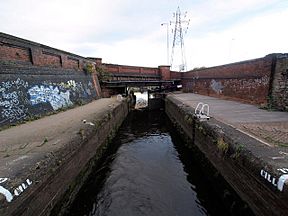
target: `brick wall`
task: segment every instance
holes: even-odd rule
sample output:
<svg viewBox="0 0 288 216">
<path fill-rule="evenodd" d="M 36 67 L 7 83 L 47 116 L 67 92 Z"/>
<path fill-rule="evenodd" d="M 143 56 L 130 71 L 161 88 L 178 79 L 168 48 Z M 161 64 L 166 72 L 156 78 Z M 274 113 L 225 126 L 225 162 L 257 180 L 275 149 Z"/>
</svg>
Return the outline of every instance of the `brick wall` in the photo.
<svg viewBox="0 0 288 216">
<path fill-rule="evenodd" d="M 76 58 L 71 57 L 67 57 L 66 64 L 65 66 L 68 68 L 74 69 L 76 70 L 80 68 L 80 60 Z"/>
<path fill-rule="evenodd" d="M 101 90 L 96 74 L 85 73 L 83 69 L 88 62 L 94 65 L 93 61 L 77 55 L 32 42 L 5 34 L 0 33 L 0 127 L 13 124 L 52 112 L 77 105 L 86 103 L 94 99 L 101 97 Z"/>
<path fill-rule="evenodd" d="M 111 64 L 102 64 L 103 68 L 113 77 L 110 79 L 117 80 L 157 80 L 161 79 L 161 75 L 159 69 L 157 68 L 144 67 L 136 66 L 119 65 Z"/>
<path fill-rule="evenodd" d="M 30 52 L 28 48 L 17 46 L 12 44 L 4 43 L 0 41 L 0 59 L 10 61 L 16 61 L 32 63 L 31 62 Z"/>
<path fill-rule="evenodd" d="M 271 104 L 273 108 L 280 109 L 278 110 L 288 111 L 288 54 L 278 54 L 276 58 L 275 65 L 275 69 L 273 72 L 273 79 L 272 83 L 271 96 L 268 98 L 271 100 Z"/>
<path fill-rule="evenodd" d="M 94 61 L 71 53 L 56 49 L 40 44 L 33 42 L 2 33 L 0 33 L 0 61 L 12 62 L 16 62 L 19 64 L 28 64 L 36 66 L 51 67 L 56 68 L 69 69 L 73 69 L 77 70 L 82 71 L 85 64 L 90 63 L 94 64 Z"/>
<path fill-rule="evenodd" d="M 182 73 L 180 72 L 171 71 L 170 74 L 171 79 L 176 80 L 181 80 L 182 78 Z"/>
<path fill-rule="evenodd" d="M 41 66 L 54 67 L 60 67 L 62 66 L 62 62 L 61 55 L 55 53 L 42 50 L 42 54 L 39 57 L 39 59 Z"/>
<path fill-rule="evenodd" d="M 255 104 L 267 105 L 270 86 L 270 81 L 273 59 L 276 55 L 268 55 L 263 58 L 256 59 L 230 64 L 208 68 L 190 71 L 182 74 L 182 78 L 183 90 L 187 92 L 192 92 L 210 96 L 235 100 Z"/>
<path fill-rule="evenodd" d="M 181 73 L 173 71 L 170 71 L 170 66 L 165 66 L 167 65 L 157 67 L 157 68 L 152 67 L 132 66 L 125 65 L 111 64 L 102 63 L 102 59 L 100 58 L 93 58 L 91 57 L 87 59 L 89 59 L 95 62 L 97 66 L 102 67 L 112 76 L 111 80 L 161 80 L 180 80 L 181 78 Z"/>
<path fill-rule="evenodd" d="M 161 75 L 161 79 L 164 80 L 171 80 L 171 77 L 170 66 L 159 66 L 158 69 L 159 67 L 159 72 Z"/>
</svg>

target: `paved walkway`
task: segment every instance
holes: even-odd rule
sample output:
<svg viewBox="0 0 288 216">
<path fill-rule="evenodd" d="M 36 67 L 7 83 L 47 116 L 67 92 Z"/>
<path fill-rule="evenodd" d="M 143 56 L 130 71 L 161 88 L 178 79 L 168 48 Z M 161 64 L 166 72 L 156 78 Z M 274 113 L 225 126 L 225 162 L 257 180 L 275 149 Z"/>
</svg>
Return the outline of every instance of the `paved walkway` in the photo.
<svg viewBox="0 0 288 216">
<path fill-rule="evenodd" d="M 269 111 L 261 109 L 254 105 L 245 104 L 233 101 L 224 100 L 220 99 L 196 94 L 188 93 L 180 93 L 178 94 L 174 94 L 175 97 L 186 105 L 196 108 L 197 104 L 200 102 L 202 102 L 209 105 L 210 109 L 210 116 L 218 120 L 230 125 L 243 132 L 260 140 L 265 144 L 271 146 L 283 146 L 288 147 L 288 112 Z"/>
<path fill-rule="evenodd" d="M 54 152 L 59 150 L 69 143 L 80 138 L 83 131 L 90 127 L 90 121 L 97 119 L 102 119 L 107 110 L 112 110 L 119 102 L 114 98 L 103 98 L 92 102 L 83 106 L 80 106 L 54 115 L 43 117 L 43 118 L 1 131 L 0 132 L 0 177 L 7 176 L 13 176 L 13 173 L 17 173 L 18 168 L 23 170 L 23 163 L 31 164 L 39 160 L 49 153 Z M 83 120 L 87 120 L 84 124 Z"/>
</svg>

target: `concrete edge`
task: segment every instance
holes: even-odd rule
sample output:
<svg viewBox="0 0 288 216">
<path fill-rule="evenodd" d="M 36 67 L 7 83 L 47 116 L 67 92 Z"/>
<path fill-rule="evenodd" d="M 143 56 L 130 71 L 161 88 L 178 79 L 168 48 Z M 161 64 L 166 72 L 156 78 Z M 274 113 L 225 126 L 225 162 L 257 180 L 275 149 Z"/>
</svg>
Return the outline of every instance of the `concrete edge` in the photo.
<svg viewBox="0 0 288 216">
<path fill-rule="evenodd" d="M 258 153 L 273 150 L 269 147 L 236 129 L 224 123 L 212 118 L 208 121 L 200 121 L 194 117 L 194 109 L 184 104 L 172 96 L 167 96 L 165 103 L 165 110 L 167 114 L 172 121 L 182 133 L 188 137 L 190 141 L 190 145 L 196 145 L 200 151 L 204 154 L 213 165 L 240 196 L 243 200 L 247 202 L 256 215 L 284 215 L 288 210 L 287 202 L 285 202 L 288 196 L 287 186 L 280 191 L 277 187 L 284 172 L 279 171 L 279 167 L 276 167 Z"/>
<path fill-rule="evenodd" d="M 109 142 L 128 114 L 128 105 L 126 100 L 111 109 L 107 110 L 100 120 L 96 118 L 97 124 L 95 127 L 89 127 L 85 128 L 85 134 L 79 134 L 79 137 L 66 145 L 62 149 L 52 152 L 47 156 L 35 159 L 38 165 L 28 169 L 17 178 L 15 182 L 10 182 L 10 188 L 13 188 L 20 193 L 13 202 L 7 203 L 3 196 L 0 196 L 0 215 L 50 215 L 52 210 L 61 214 L 63 207 L 67 207 L 73 200 L 78 191 L 81 187 L 99 158 L 103 155 Z M 1 185 L 5 186 L 5 182 L 0 177 Z M 22 189 L 20 191 L 20 185 Z"/>
</svg>

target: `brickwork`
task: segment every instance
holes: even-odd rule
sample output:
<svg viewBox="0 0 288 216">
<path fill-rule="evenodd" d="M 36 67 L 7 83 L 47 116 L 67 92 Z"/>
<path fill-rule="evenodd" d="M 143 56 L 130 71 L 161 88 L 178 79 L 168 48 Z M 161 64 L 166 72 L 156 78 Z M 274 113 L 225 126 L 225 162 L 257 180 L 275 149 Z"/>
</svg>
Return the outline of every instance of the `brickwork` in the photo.
<svg viewBox="0 0 288 216">
<path fill-rule="evenodd" d="M 171 79 L 181 80 L 182 76 L 182 73 L 178 72 L 171 71 L 170 74 Z"/>
<path fill-rule="evenodd" d="M 273 80 L 272 91 L 270 99 L 272 100 L 272 107 L 279 109 L 279 110 L 288 111 L 288 54 L 285 54 L 281 55 L 281 54 L 277 56 L 277 58 L 274 75 Z"/>
<path fill-rule="evenodd" d="M 147 76 L 151 75 L 158 76 L 159 74 L 159 69 L 157 68 L 142 67 L 134 66 L 121 65 L 107 64 L 102 64 L 102 66 L 106 69 L 108 73 L 116 74 L 116 73 L 120 74 L 133 75 L 147 75 Z"/>
<path fill-rule="evenodd" d="M 169 80 L 171 79 L 170 66 L 159 66 L 159 72 L 161 75 L 161 79 L 164 80 Z"/>
<path fill-rule="evenodd" d="M 69 53 L 29 41 L 25 40 L 1 33 L 0 34 L 0 127 L 10 125 L 53 112 L 63 109 L 67 109 L 76 105 L 84 104 L 101 97 L 101 89 L 96 75 L 83 71 L 83 65 L 89 63 L 94 64 L 94 62 L 86 58 Z"/>
<path fill-rule="evenodd" d="M 68 69 L 73 69 L 81 71 L 83 70 L 84 64 L 89 63 L 95 65 L 95 62 L 91 59 L 85 58 L 77 55 L 53 48 L 40 44 L 26 40 L 2 33 L 0 33 L 0 62 L 16 62 L 20 64 L 31 64 L 36 66 L 57 68 Z"/>
<path fill-rule="evenodd" d="M 78 70 L 80 65 L 79 59 L 71 58 L 73 57 L 68 57 L 66 62 L 66 66 L 65 67 L 73 69 Z M 63 58 L 62 56 L 62 62 L 63 60 L 64 56 Z"/>
<path fill-rule="evenodd" d="M 156 81 L 161 79 L 161 77 L 160 72 L 158 68 L 143 67 L 133 66 L 122 65 L 106 64 L 102 64 L 101 67 L 103 67 L 105 71 L 109 74 L 110 78 L 108 79 L 111 81 L 127 81 L 127 80 L 132 81 L 147 80 L 151 80 Z M 99 63 L 98 66 L 100 66 Z"/>
<path fill-rule="evenodd" d="M 252 60 L 214 67 L 190 71 L 182 74 L 182 82 L 184 91 L 196 93 L 210 96 L 231 99 L 249 103 L 266 105 L 269 92 L 272 60 L 274 55 L 268 55 L 267 57 Z"/>
<path fill-rule="evenodd" d="M 42 51 L 42 55 L 40 57 L 41 66 L 56 67 L 60 67 L 62 66 L 61 61 L 61 56 L 58 54 L 56 54 L 48 52 Z"/>
<path fill-rule="evenodd" d="M 180 80 L 181 78 L 181 73 L 177 72 L 170 71 L 170 66 L 160 66 L 157 68 L 147 67 L 129 66 L 125 65 L 105 64 L 101 64 L 101 65 L 111 76 L 110 80 L 131 80 L 129 81 L 138 80 Z M 98 64 L 99 66 L 99 62 L 98 60 Z M 94 58 L 89 58 L 92 59 Z"/>
<path fill-rule="evenodd" d="M 30 50 L 27 48 L 20 47 L 16 46 L 14 46 L 11 44 L 0 42 L 0 59 L 11 61 L 18 61 L 27 62 L 31 62 L 30 54 Z"/>
</svg>

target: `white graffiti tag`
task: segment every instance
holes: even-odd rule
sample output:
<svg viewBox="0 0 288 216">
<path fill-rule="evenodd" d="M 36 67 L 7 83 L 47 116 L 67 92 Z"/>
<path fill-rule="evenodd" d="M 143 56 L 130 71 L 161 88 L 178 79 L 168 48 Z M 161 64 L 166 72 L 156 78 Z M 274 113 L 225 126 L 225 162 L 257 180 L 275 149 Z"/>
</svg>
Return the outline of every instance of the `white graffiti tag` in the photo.
<svg viewBox="0 0 288 216">
<path fill-rule="evenodd" d="M 12 193 L 8 190 L 2 186 L 0 185 L 0 194 L 4 195 L 4 198 L 5 196 L 7 202 L 11 202 L 15 196 L 19 196 L 22 193 L 32 184 L 32 181 L 30 179 L 26 179 L 26 181 L 22 183 L 12 191 L 14 192 Z M 7 178 L 0 178 L 0 184 L 6 182 L 9 179 Z"/>
<path fill-rule="evenodd" d="M 0 193 L 4 195 L 7 201 L 7 202 L 11 202 L 13 198 L 13 195 L 10 193 L 11 192 L 0 185 Z M 3 183 L 9 179 L 7 178 L 0 178 L 0 183 Z"/>
<path fill-rule="evenodd" d="M 28 83 L 18 78 L 16 81 L 12 81 L 2 82 L 0 85 L 0 104 L 1 116 L 4 120 L 0 122 L 0 123 L 3 122 L 8 121 L 12 122 L 16 120 L 19 120 L 26 117 L 27 107 L 26 109 L 24 105 L 20 103 L 20 99 L 23 95 L 22 89 L 24 89 L 28 87 Z"/>
<path fill-rule="evenodd" d="M 279 178 L 278 178 L 274 176 L 268 172 L 263 169 L 260 171 L 260 175 L 269 182 L 280 191 L 283 191 L 285 183 L 288 181 L 288 169 L 286 168 L 282 168 L 277 170 L 280 171 L 283 173 Z"/>
<path fill-rule="evenodd" d="M 58 88 L 59 87 L 47 86 L 49 87 L 42 86 L 44 85 L 38 86 L 38 85 L 29 89 L 28 92 L 30 96 L 30 102 L 34 105 L 41 103 L 50 103 L 54 110 L 61 109 L 59 108 L 70 106 L 74 104 L 70 101 L 70 93 L 68 90 L 65 92 L 60 92 Z"/>
<path fill-rule="evenodd" d="M 27 88 L 28 86 L 28 82 L 25 81 L 20 79 L 19 77 L 17 80 L 12 81 L 2 82 L 2 84 L 0 86 L 0 92 L 6 90 L 4 89 L 9 89 L 13 87 L 14 88 L 18 89 L 22 87 Z"/>
</svg>

